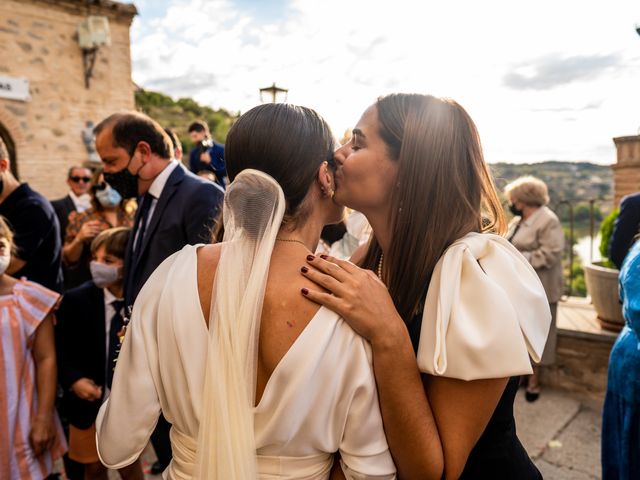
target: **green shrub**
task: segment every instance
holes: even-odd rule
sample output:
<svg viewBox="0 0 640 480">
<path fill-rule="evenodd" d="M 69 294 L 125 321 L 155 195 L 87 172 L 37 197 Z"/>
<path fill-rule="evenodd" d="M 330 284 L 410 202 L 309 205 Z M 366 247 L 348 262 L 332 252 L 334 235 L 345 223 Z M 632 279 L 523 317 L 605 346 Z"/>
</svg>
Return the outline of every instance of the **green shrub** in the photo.
<svg viewBox="0 0 640 480">
<path fill-rule="evenodd" d="M 614 264 L 608 259 L 608 250 L 615 223 L 619 213 L 619 209 L 615 208 L 610 213 L 602 222 L 600 229 L 601 243 L 600 241 L 599 251 L 603 259 L 603 266 L 610 268 L 616 268 Z"/>
</svg>

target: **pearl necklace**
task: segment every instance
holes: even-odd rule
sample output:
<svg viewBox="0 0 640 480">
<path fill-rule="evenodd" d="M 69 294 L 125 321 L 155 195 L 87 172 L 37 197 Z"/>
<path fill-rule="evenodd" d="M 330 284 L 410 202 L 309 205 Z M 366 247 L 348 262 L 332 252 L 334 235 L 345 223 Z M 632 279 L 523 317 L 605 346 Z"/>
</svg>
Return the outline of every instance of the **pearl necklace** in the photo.
<svg viewBox="0 0 640 480">
<path fill-rule="evenodd" d="M 382 280 L 382 274 L 383 260 L 384 256 L 385 255 L 381 254 L 380 259 L 378 263 L 377 271 L 377 275 L 380 280 Z"/>
</svg>

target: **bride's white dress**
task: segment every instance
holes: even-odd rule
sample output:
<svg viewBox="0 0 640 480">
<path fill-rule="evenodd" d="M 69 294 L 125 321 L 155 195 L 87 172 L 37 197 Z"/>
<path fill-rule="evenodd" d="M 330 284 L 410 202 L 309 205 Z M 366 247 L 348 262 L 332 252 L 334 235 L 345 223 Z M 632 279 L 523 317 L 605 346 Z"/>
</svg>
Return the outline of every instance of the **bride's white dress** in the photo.
<svg viewBox="0 0 640 480">
<path fill-rule="evenodd" d="M 339 316 L 325 308 L 320 308 L 275 369 L 254 412 L 254 421 L 259 479 L 328 479 L 335 451 L 339 451 L 345 476 L 350 479 L 395 479 L 395 468 L 385 439 L 368 343 L 355 333 Z M 194 474 L 208 343 L 208 330 L 201 310 L 197 284 L 197 246 L 188 246 L 168 258 L 151 276 L 137 299 L 133 317 L 119 356 L 110 397 L 101 409 L 96 422 L 98 450 L 102 462 L 110 468 L 120 468 L 133 462 L 146 446 L 161 411 L 172 425 L 171 438 L 174 458 L 164 476 L 170 479 L 192 479 Z"/>
</svg>

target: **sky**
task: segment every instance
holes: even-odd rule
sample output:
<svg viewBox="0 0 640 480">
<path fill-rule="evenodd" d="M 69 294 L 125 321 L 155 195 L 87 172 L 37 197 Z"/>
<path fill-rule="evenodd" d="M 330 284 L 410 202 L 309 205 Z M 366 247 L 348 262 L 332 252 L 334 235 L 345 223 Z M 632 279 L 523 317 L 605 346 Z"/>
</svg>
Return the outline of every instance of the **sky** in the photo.
<svg viewBox="0 0 640 480">
<path fill-rule="evenodd" d="M 134 82 L 146 89 L 162 92 L 176 98 L 187 96 L 212 107 L 242 113 L 261 102 L 259 88 L 273 84 L 289 89 L 288 101 L 313 108 L 326 118 L 338 138 L 358 121 L 361 114 L 378 96 L 395 92 L 423 93 L 456 99 L 476 122 L 488 162 L 529 163 L 550 160 L 587 161 L 603 164 L 616 163 L 614 137 L 639 134 L 640 124 L 640 35 L 635 31 L 640 22 L 640 2 L 629 0 L 536 0 L 447 0 L 133 0 L 139 12 L 130 31 Z"/>
</svg>

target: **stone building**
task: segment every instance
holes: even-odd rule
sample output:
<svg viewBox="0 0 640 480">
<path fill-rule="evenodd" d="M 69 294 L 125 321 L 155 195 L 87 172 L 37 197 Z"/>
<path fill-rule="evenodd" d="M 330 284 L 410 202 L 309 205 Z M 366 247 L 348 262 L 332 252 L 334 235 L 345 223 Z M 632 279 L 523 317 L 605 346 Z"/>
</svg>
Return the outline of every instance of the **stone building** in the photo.
<svg viewBox="0 0 640 480">
<path fill-rule="evenodd" d="M 613 138 L 617 151 L 617 162 L 612 167 L 614 174 L 614 205 L 618 206 L 623 196 L 640 191 L 640 135 L 628 136 Z"/>
<path fill-rule="evenodd" d="M 134 108 L 134 85 L 131 78 L 131 65 L 129 28 L 137 12 L 134 5 L 107 0 L 0 0 L 0 135 L 10 149 L 13 173 L 49 198 L 61 197 L 67 188 L 65 182 L 67 169 L 71 166 L 90 162 L 88 128 L 87 122 L 96 123 L 114 111 Z M 78 31 L 81 23 L 90 17 L 99 20 L 108 32 L 109 42 L 97 48 L 88 85 L 84 79 L 91 61 L 91 51 L 80 47 Z"/>
</svg>

